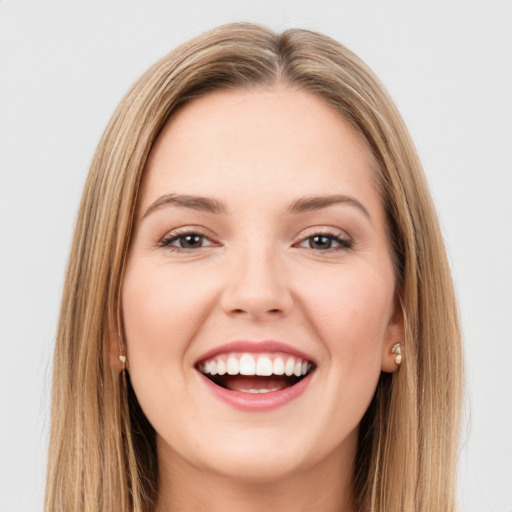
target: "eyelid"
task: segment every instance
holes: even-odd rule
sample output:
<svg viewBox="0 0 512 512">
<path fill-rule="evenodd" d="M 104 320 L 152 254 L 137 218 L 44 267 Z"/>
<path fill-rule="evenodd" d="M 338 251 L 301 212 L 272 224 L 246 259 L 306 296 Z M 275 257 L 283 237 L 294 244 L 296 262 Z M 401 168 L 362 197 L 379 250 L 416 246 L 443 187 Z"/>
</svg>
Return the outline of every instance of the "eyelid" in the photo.
<svg viewBox="0 0 512 512">
<path fill-rule="evenodd" d="M 302 247 L 302 244 L 308 240 L 316 236 L 324 236 L 332 239 L 339 244 L 339 246 L 322 250 L 318 250 L 311 248 L 303 247 L 316 252 L 324 252 L 322 253 L 332 252 L 340 250 L 348 250 L 352 248 L 354 242 L 352 237 L 345 231 L 338 228 L 329 228 L 327 227 L 323 228 L 310 228 L 310 233 L 302 233 L 300 240 L 293 245 Z"/>
<path fill-rule="evenodd" d="M 213 240 L 214 237 L 205 230 L 199 227 L 193 226 L 185 226 L 183 227 L 174 229 L 167 233 L 158 241 L 157 246 L 164 248 L 168 248 L 180 252 L 193 252 L 206 247 L 216 246 L 220 245 Z M 210 242 L 208 245 L 197 248 L 187 248 L 171 245 L 171 242 L 188 235 L 198 235 Z"/>
<path fill-rule="evenodd" d="M 301 239 L 308 238 L 315 235 L 320 235 L 331 236 L 346 239 L 347 241 L 352 240 L 352 238 L 347 231 L 336 227 L 324 226 L 314 227 L 314 226 L 305 229 L 301 231 L 300 235 Z"/>
<path fill-rule="evenodd" d="M 347 232 L 338 228 L 331 228 L 327 227 L 321 228 L 315 228 L 313 227 L 303 232 L 299 240 L 292 245 L 295 247 L 302 247 L 312 251 L 325 253 L 351 249 L 353 245 L 353 239 Z M 157 243 L 158 247 L 167 248 L 177 252 L 196 252 L 207 247 L 217 246 L 222 245 L 215 241 L 214 237 L 205 229 L 195 226 L 184 226 L 170 231 L 163 236 Z M 332 239 L 339 246 L 325 249 L 318 249 L 303 247 L 302 244 L 316 236 L 323 236 Z M 198 235 L 210 243 L 194 248 L 189 248 L 173 245 L 170 243 L 188 235 Z"/>
</svg>

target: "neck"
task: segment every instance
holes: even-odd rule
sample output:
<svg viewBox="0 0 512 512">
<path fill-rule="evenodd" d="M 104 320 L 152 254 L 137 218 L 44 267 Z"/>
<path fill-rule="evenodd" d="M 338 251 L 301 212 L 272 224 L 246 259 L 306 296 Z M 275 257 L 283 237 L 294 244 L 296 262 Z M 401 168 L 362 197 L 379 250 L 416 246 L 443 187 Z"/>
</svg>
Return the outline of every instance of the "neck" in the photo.
<svg viewBox="0 0 512 512">
<path fill-rule="evenodd" d="M 174 453 L 165 457 L 159 456 L 159 498 L 155 512 L 225 512 L 225 510 L 235 510 L 239 512 L 280 512 L 284 510 L 292 510 L 296 512 L 354 512 L 353 475 L 356 443 L 352 443 L 351 453 L 347 455 L 345 446 L 343 457 L 337 452 L 313 466 L 296 473 L 267 481 L 254 481 L 244 480 L 195 467 Z"/>
</svg>

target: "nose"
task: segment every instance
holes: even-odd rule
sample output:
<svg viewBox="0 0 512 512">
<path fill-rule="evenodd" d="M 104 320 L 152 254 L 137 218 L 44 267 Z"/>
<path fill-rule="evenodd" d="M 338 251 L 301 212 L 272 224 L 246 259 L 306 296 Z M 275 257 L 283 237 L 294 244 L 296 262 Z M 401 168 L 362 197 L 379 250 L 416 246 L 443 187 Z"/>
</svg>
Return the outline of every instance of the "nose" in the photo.
<svg viewBox="0 0 512 512">
<path fill-rule="evenodd" d="M 230 316 L 250 318 L 257 321 L 266 321 L 281 318 L 287 315 L 292 308 L 293 300 L 283 263 L 273 250 L 261 249 L 254 251 L 247 251 L 234 257 L 234 261 L 229 266 L 227 283 L 221 298 L 221 306 L 224 312 Z"/>
</svg>

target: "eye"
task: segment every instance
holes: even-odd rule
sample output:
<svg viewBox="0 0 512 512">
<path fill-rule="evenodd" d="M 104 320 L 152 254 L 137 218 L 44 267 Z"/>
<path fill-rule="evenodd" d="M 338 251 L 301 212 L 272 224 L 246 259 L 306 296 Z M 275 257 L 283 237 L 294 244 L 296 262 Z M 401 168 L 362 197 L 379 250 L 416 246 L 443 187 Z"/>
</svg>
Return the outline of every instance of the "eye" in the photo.
<svg viewBox="0 0 512 512">
<path fill-rule="evenodd" d="M 177 251 L 188 251 L 214 245 L 212 241 L 203 234 L 195 231 L 189 231 L 185 232 L 172 232 L 167 235 L 159 242 L 159 246 L 168 248 Z"/>
<path fill-rule="evenodd" d="M 317 233 L 302 240 L 299 244 L 299 246 L 311 249 L 316 251 L 341 250 L 351 249 L 352 243 L 350 239 L 341 237 L 332 233 Z"/>
</svg>

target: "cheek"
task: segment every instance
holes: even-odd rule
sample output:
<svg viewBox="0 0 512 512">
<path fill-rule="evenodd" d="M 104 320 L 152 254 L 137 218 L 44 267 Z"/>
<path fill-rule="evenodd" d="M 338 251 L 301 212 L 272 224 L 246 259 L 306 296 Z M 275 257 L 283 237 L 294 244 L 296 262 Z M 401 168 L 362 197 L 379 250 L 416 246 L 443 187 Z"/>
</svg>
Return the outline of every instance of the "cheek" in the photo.
<svg viewBox="0 0 512 512">
<path fill-rule="evenodd" d="M 180 274 L 167 272 L 164 266 L 154 269 L 147 270 L 143 264 L 127 266 L 123 287 L 122 300 L 123 322 L 129 345 L 135 346 L 143 340 L 145 346 L 154 345 L 154 349 L 163 341 L 162 337 L 168 340 L 181 338 L 187 331 L 189 327 L 188 316 L 194 316 L 198 308 L 194 308 L 202 293 L 196 283 L 185 280 L 180 280 Z"/>
<path fill-rule="evenodd" d="M 308 288 L 309 292 L 302 295 L 307 298 L 308 307 L 312 320 L 325 334 L 324 338 L 326 342 L 333 343 L 332 349 L 340 344 L 345 345 L 345 349 L 351 349 L 347 344 L 351 340 L 359 345 L 376 344 L 383 340 L 392 311 L 393 281 L 376 272 L 351 272 L 348 268 L 340 272 L 334 272 L 322 282 L 317 279 L 311 279 Z"/>
<path fill-rule="evenodd" d="M 145 265 L 141 258 L 136 264 L 127 264 L 122 294 L 122 312 L 128 363 L 131 382 L 141 407 L 152 425 L 159 431 L 166 431 L 169 425 L 173 425 L 171 410 L 182 407 L 191 402 L 186 380 L 186 373 L 191 371 L 190 361 L 187 357 L 187 349 L 201 324 L 205 306 L 211 302 L 212 291 L 202 285 L 198 274 L 172 272 L 167 265 Z M 167 408 L 162 405 L 170 403 L 171 396 L 174 408 Z"/>
<path fill-rule="evenodd" d="M 392 274 L 372 270 L 366 266 L 347 266 L 338 267 L 323 274 L 317 271 L 303 275 L 304 288 L 299 292 L 308 326 L 315 331 L 311 334 L 324 346 L 323 357 L 318 363 L 324 368 L 317 375 L 319 385 L 325 392 L 322 396 L 322 407 L 317 407 L 318 424 L 329 426 L 321 434 L 323 451 L 335 450 L 334 444 L 356 429 L 369 405 L 374 394 L 381 373 L 382 357 L 382 343 L 386 340 L 388 323 L 391 315 L 394 284 Z"/>
<path fill-rule="evenodd" d="M 302 293 L 310 323 L 317 330 L 316 335 L 325 345 L 326 362 L 330 367 L 329 378 L 338 379 L 341 385 L 351 387 L 353 392 L 352 396 L 360 395 L 359 391 L 369 386 L 368 395 L 373 394 L 372 386 L 377 382 L 382 366 L 382 348 L 388 337 L 388 327 L 391 314 L 394 285 L 393 278 L 385 272 L 374 272 L 369 269 L 361 269 L 356 272 L 354 268 L 347 267 L 333 272 L 322 280 L 316 279 L 309 280 L 308 293 Z"/>
<path fill-rule="evenodd" d="M 179 272 L 170 272 L 165 265 L 148 270 L 142 264 L 127 266 L 122 295 L 122 309 L 128 357 L 132 374 L 136 361 L 138 367 L 145 366 L 145 370 L 156 370 L 162 364 L 181 365 L 187 347 L 201 321 L 201 317 L 205 304 L 209 302 L 211 293 L 205 286 L 201 286 L 199 276 L 189 275 L 185 276 Z"/>
</svg>

